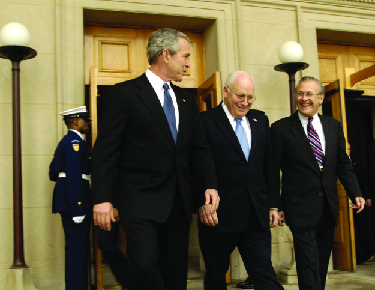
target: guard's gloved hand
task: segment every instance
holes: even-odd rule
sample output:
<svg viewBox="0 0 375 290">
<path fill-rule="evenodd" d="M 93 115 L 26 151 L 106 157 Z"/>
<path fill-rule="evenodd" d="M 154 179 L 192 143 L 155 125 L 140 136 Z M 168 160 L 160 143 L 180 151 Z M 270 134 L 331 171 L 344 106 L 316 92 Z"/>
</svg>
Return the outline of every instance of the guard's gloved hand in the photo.
<svg viewBox="0 0 375 290">
<path fill-rule="evenodd" d="M 83 219 L 84 221 L 85 215 L 81 216 L 79 216 L 73 217 L 73 221 L 76 223 L 82 223 Z"/>
</svg>

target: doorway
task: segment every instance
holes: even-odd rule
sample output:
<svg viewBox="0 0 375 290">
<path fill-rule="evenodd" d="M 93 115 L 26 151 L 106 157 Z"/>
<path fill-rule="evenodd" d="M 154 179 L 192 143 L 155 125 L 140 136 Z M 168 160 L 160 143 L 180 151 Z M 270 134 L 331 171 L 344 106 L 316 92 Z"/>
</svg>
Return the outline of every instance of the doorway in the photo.
<svg viewBox="0 0 375 290">
<path fill-rule="evenodd" d="M 340 92 L 343 97 L 341 99 L 344 105 L 340 104 L 342 115 L 341 119 L 352 149 L 352 159 L 357 161 L 363 168 L 365 173 L 369 172 L 370 166 L 369 162 L 371 144 L 373 139 L 373 122 L 375 117 L 372 113 L 375 103 L 375 78 L 373 77 L 364 80 L 357 84 L 351 89 L 344 89 L 346 85 L 346 81 L 345 74 L 346 68 L 353 68 L 355 72 L 375 64 L 375 48 L 368 45 L 334 43 L 326 41 L 320 41 L 318 44 L 318 49 L 320 73 L 320 80 L 325 85 L 340 79 L 341 88 Z M 347 261 L 347 267 L 338 266 L 342 269 L 351 270 L 356 270 L 356 252 L 354 247 L 355 243 L 353 238 L 351 243 L 347 243 L 346 247 L 351 247 L 351 249 L 342 249 L 340 251 L 351 252 L 351 262 Z M 348 229 L 353 229 L 353 221 L 347 220 L 343 220 L 337 231 L 352 231 Z M 333 103 L 328 102 L 323 105 L 323 114 L 331 115 Z M 333 254 L 333 259 L 335 262 L 335 256 L 341 256 L 334 247 Z M 372 236 L 372 231 L 370 225 L 364 230 Z M 346 38 L 350 40 L 350 35 L 346 34 Z M 363 178 L 366 184 L 369 178 Z M 359 180 L 365 175 L 361 174 Z M 338 267 L 334 262 L 334 268 Z"/>
<path fill-rule="evenodd" d="M 148 66 L 146 55 L 146 48 L 149 35 L 158 28 L 156 27 L 137 27 L 120 25 L 112 26 L 89 23 L 85 27 L 85 74 L 86 104 L 88 107 L 90 86 L 90 70 L 92 66 L 97 68 L 96 78 L 97 88 L 97 120 L 99 124 L 103 101 L 106 96 L 108 91 L 113 84 L 135 78 L 145 72 Z M 184 77 L 182 82 L 176 84 L 182 87 L 188 89 L 193 95 L 197 95 L 197 88 L 205 79 L 204 42 L 204 35 L 203 31 L 188 31 L 179 29 L 187 35 L 191 41 L 191 67 Z M 200 250 L 198 241 L 197 218 L 194 214 L 190 232 L 189 251 L 189 268 L 188 279 L 203 279 L 203 273 L 201 270 Z M 113 284 L 114 280 L 105 273 L 109 271 L 104 267 L 103 286 Z M 125 249 L 124 243 L 120 246 Z M 105 16 L 109 12 L 103 12 Z M 94 18 L 89 17 L 91 21 Z"/>
</svg>

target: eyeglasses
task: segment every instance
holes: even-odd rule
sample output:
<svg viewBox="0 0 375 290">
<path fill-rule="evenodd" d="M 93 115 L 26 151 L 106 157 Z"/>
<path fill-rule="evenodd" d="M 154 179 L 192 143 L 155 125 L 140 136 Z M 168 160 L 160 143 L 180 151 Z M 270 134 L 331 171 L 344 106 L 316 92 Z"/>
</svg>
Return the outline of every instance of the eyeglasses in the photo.
<svg viewBox="0 0 375 290">
<path fill-rule="evenodd" d="M 255 95 L 252 95 L 246 96 L 242 94 L 240 95 L 241 94 L 237 94 L 228 86 L 226 87 L 236 96 L 238 100 L 242 102 L 243 100 L 247 99 L 247 102 L 252 102 L 250 101 L 256 100 L 256 99 Z"/>
<path fill-rule="evenodd" d="M 313 92 L 309 91 L 307 92 L 298 92 L 298 94 L 296 94 L 300 97 L 304 97 L 305 96 L 310 97 L 314 95 L 322 95 L 320 94 L 314 94 Z"/>
</svg>

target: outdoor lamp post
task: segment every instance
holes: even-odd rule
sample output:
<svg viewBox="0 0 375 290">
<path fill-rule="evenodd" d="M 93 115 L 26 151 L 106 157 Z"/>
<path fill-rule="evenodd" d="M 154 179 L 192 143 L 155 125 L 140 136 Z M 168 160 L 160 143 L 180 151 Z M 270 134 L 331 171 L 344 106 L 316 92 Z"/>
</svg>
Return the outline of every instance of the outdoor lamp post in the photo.
<svg viewBox="0 0 375 290">
<path fill-rule="evenodd" d="M 295 80 L 295 73 L 298 71 L 303 70 L 309 67 L 309 64 L 301 61 L 304 53 L 302 47 L 299 43 L 292 41 L 286 41 L 279 49 L 278 54 L 281 64 L 275 66 L 274 69 L 277 71 L 286 72 L 289 76 L 290 105 L 290 109 L 291 115 L 295 113 L 296 109 L 296 103 Z M 280 270 L 279 278 L 283 282 L 287 284 L 297 284 L 298 280 L 297 276 L 295 258 L 294 246 L 292 242 L 292 263 Z"/>
<path fill-rule="evenodd" d="M 14 259 L 10 270 L 15 269 L 23 269 L 28 268 L 25 262 L 24 253 L 23 226 L 22 184 L 22 166 L 21 143 L 21 129 L 20 106 L 20 61 L 33 58 L 38 54 L 35 50 L 27 46 L 30 40 L 30 34 L 26 27 L 19 23 L 12 22 L 5 25 L 0 32 L 0 58 L 9 59 L 12 63 L 13 93 L 13 218 L 14 240 Z M 25 285 L 25 280 L 31 280 L 31 272 L 27 270 L 24 275 L 22 270 L 21 272 L 8 271 L 8 280 L 5 289 L 14 289 L 13 284 L 21 285 L 19 279 L 27 289 L 34 289 L 28 281 Z"/>
<path fill-rule="evenodd" d="M 303 55 L 303 51 L 302 47 L 299 43 L 292 41 L 288 41 L 280 46 L 278 54 L 279 58 L 282 63 L 273 67 L 277 71 L 286 72 L 289 76 L 290 103 L 290 110 L 292 115 L 296 110 L 296 105 L 295 84 L 295 73 L 298 71 L 303 70 L 309 67 L 309 63 L 301 62 Z"/>
</svg>

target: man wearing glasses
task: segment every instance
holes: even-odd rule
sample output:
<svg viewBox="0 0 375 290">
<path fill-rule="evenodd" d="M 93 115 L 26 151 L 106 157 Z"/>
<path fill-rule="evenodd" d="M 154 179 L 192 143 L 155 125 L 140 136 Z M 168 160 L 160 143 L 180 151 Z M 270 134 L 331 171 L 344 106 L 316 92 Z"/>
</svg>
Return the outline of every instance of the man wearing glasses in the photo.
<svg viewBox="0 0 375 290">
<path fill-rule="evenodd" d="M 365 203 L 363 199 L 350 161 L 346 153 L 346 142 L 344 136 L 342 124 L 338 121 L 330 117 L 318 114 L 318 110 L 324 99 L 324 87 L 319 80 L 312 77 L 303 77 L 296 87 L 296 100 L 298 111 L 291 116 L 280 120 L 271 125 L 271 131 L 277 168 L 277 176 L 282 170 L 282 181 L 281 206 L 283 210 L 280 214 L 282 221 L 288 225 L 293 234 L 299 289 L 320 290 L 325 289 L 326 276 L 333 243 L 335 227 L 338 219 L 339 203 L 336 181 L 337 175 L 354 204 L 352 207 L 360 209 L 356 212 L 362 211 Z"/>
<path fill-rule="evenodd" d="M 269 131 L 269 122 L 267 116 L 262 112 L 250 109 L 255 99 L 253 78 L 246 71 L 235 71 L 228 76 L 224 88 L 224 102 L 215 108 L 202 113 L 201 117 L 206 131 L 207 139 L 212 149 L 218 182 L 218 192 L 220 192 L 220 206 L 217 213 L 206 215 L 212 205 L 204 205 L 199 210 L 199 241 L 206 268 L 204 283 L 205 290 L 227 290 L 225 275 L 228 269 L 230 261 L 230 255 L 237 245 L 244 262 L 247 271 L 256 289 L 269 290 L 284 289 L 278 282 L 270 257 L 270 248 L 271 240 L 270 227 L 276 226 L 278 222 L 279 190 L 276 180 L 271 180 L 271 168 L 273 164 Z"/>
</svg>

